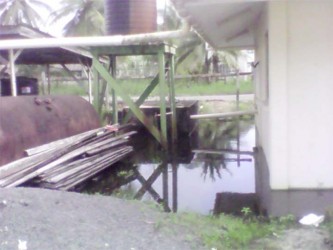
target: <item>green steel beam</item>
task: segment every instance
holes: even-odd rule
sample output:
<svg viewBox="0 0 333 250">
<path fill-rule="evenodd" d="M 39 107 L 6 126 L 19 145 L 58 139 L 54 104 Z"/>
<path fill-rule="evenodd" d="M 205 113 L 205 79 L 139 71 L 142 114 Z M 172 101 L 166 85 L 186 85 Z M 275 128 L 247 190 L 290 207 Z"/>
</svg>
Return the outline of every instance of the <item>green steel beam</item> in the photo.
<svg viewBox="0 0 333 250">
<path fill-rule="evenodd" d="M 161 143 L 164 148 L 167 148 L 167 144 L 161 139 L 161 135 L 159 131 L 154 125 L 144 114 L 140 109 L 131 99 L 127 94 L 121 87 L 112 77 L 110 74 L 99 61 L 96 56 L 93 56 L 93 68 L 100 74 L 102 78 L 104 78 L 110 86 L 110 87 L 114 89 L 117 94 L 122 97 L 123 101 L 127 104 L 133 113 L 139 120 L 148 130 L 156 139 L 157 141 Z"/>
<path fill-rule="evenodd" d="M 143 92 L 137 101 L 135 102 L 137 106 L 138 106 L 142 105 L 147 98 L 152 92 L 158 84 L 159 82 L 159 75 L 158 73 L 155 77 Z M 124 123 L 127 123 L 132 115 L 132 113 L 130 112 L 128 112 L 123 120 Z"/>
<path fill-rule="evenodd" d="M 174 46 L 166 44 L 152 44 L 148 45 L 135 45 L 117 46 L 113 46 L 111 47 L 107 46 L 103 47 L 99 47 L 95 49 L 100 55 L 113 55 L 118 56 L 137 55 L 155 55 L 159 53 L 159 51 L 163 50 L 163 53 L 168 54 L 174 54 L 176 53 L 176 49 Z"/>
<path fill-rule="evenodd" d="M 177 119 L 176 106 L 175 93 L 174 78 L 175 70 L 174 55 L 169 55 L 169 72 L 168 76 L 169 92 L 169 97 L 171 113 L 171 133 L 172 143 L 174 146 L 177 140 Z"/>
<path fill-rule="evenodd" d="M 111 91 L 112 95 L 112 120 L 114 124 L 118 123 L 118 105 L 117 96 L 115 91 L 112 87 Z M 116 79 L 116 56 L 112 56 L 110 57 L 111 63 L 111 70 L 113 79 Z"/>
<path fill-rule="evenodd" d="M 96 111 L 98 112 L 99 108 L 99 96 L 100 98 L 99 91 L 100 90 L 99 87 L 100 87 L 99 84 L 99 78 L 97 70 L 94 67 L 93 69 L 93 83 L 94 81 L 93 87 L 94 85 L 93 90 L 93 105 Z"/>
<path fill-rule="evenodd" d="M 159 73 L 159 77 L 160 103 L 160 124 L 161 134 L 162 144 L 168 145 L 167 144 L 167 128 L 166 107 L 166 100 L 165 98 L 167 94 L 167 88 L 165 76 L 165 54 L 163 50 L 160 50 L 158 54 Z"/>
</svg>

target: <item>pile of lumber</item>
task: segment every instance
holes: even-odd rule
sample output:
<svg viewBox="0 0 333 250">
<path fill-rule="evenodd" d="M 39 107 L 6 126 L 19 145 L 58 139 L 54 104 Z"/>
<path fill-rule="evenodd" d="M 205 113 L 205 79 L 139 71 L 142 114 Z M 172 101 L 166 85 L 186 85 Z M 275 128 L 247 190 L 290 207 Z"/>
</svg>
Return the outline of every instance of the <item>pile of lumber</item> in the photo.
<svg viewBox="0 0 333 250">
<path fill-rule="evenodd" d="M 110 127 L 100 128 L 34 148 L 26 150 L 27 157 L 21 159 L 0 167 L 0 187 L 15 187 L 33 179 L 39 186 L 52 189 L 69 190 L 117 162 L 121 160 L 133 151 L 133 147 L 128 145 L 130 136 L 136 133 L 135 131 L 128 131 L 128 126 L 112 126 Z"/>
</svg>

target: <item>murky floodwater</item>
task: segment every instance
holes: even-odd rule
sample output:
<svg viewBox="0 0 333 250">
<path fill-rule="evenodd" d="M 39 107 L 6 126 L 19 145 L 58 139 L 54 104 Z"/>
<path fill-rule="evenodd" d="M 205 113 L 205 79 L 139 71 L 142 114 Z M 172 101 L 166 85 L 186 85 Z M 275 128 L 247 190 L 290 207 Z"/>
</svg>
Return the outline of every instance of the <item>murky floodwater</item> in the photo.
<svg viewBox="0 0 333 250">
<path fill-rule="evenodd" d="M 255 145 L 255 129 L 252 120 L 229 121 L 203 120 L 196 123 L 196 129 L 192 131 L 190 136 L 182 136 L 179 140 L 178 147 L 175 153 L 171 155 L 165 155 L 156 142 L 147 134 L 140 134 L 134 142 L 135 152 L 131 158 L 126 162 L 113 167 L 85 185 L 82 191 L 95 193 L 110 194 L 128 198 L 134 198 L 145 201 L 152 200 L 163 204 L 166 211 L 191 211 L 206 214 L 213 213 L 217 193 L 255 193 L 255 172 L 252 152 Z"/>
</svg>

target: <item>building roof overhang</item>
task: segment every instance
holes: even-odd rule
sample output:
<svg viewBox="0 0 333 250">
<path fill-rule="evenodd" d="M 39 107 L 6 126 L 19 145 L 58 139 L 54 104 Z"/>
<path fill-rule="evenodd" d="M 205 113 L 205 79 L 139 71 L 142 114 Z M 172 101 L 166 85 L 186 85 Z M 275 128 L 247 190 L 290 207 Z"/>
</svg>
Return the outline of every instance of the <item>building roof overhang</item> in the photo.
<svg viewBox="0 0 333 250">
<path fill-rule="evenodd" d="M 193 28 L 213 47 L 217 49 L 249 49 L 253 48 L 255 43 L 254 30 L 254 26 L 259 17 L 264 5 L 267 0 L 184 0 L 172 0 L 176 8 L 181 16 L 186 19 Z"/>
</svg>

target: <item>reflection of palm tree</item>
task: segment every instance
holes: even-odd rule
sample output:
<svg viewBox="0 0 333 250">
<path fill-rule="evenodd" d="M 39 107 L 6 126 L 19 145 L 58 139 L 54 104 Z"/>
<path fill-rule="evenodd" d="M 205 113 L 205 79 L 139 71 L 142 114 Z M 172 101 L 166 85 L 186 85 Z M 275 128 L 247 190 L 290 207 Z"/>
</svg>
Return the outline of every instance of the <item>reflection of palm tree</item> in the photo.
<svg viewBox="0 0 333 250">
<path fill-rule="evenodd" d="M 103 0 L 72 0 L 70 1 L 66 0 L 62 0 L 60 8 L 52 13 L 52 22 L 57 22 L 60 20 L 69 20 L 63 29 L 64 35 L 70 35 L 74 36 L 79 35 L 100 35 L 104 33 L 104 27 L 103 4 Z"/>
<path fill-rule="evenodd" d="M 199 127 L 200 149 L 221 150 L 228 149 L 232 149 L 232 140 L 238 136 L 237 133 L 238 128 L 237 123 L 237 119 L 229 122 L 212 120 L 207 120 L 205 121 L 201 121 Z M 226 158 L 224 154 L 209 154 L 204 153 L 196 155 L 197 159 L 203 161 L 203 175 L 205 179 L 208 173 L 210 177 L 214 182 L 216 174 L 221 179 L 221 169 L 224 169 L 228 171 L 227 167 L 226 162 L 231 160 Z M 241 122 L 240 126 L 242 131 L 250 129 L 252 123 L 246 122 Z"/>
<path fill-rule="evenodd" d="M 210 178 L 214 181 L 215 181 L 215 173 L 217 174 L 218 178 L 222 179 L 221 170 L 226 168 L 226 165 L 224 159 L 224 155 L 219 156 L 206 154 L 204 158 L 203 173 L 202 173 L 204 177 L 205 180 L 208 173 L 209 173 Z"/>
<path fill-rule="evenodd" d="M 37 8 L 43 10 L 50 11 L 50 7 L 44 1 L 40 0 L 0 0 L 0 20 L 1 25 L 11 25 L 26 24 L 36 28 L 44 24 L 43 18 L 41 17 L 40 12 L 35 9 Z"/>
</svg>

